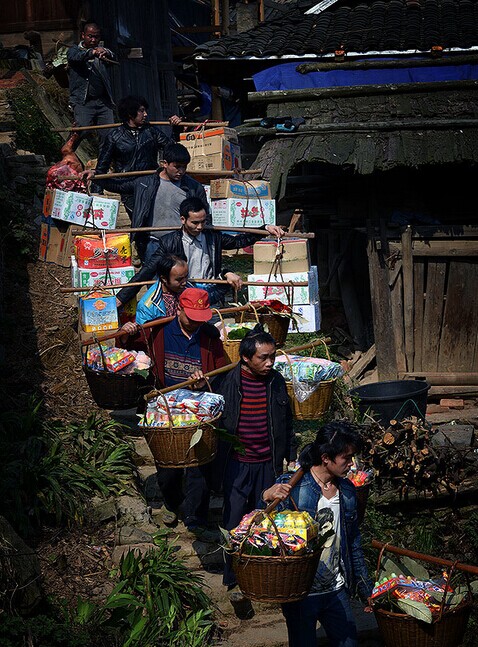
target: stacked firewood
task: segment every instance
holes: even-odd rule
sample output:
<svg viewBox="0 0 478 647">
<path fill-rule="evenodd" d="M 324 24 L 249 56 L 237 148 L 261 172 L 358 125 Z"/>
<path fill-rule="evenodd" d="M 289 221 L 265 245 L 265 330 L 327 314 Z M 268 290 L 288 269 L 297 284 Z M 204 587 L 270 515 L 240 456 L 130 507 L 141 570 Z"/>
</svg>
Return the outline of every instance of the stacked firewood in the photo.
<svg viewBox="0 0 478 647">
<path fill-rule="evenodd" d="M 428 424 L 417 418 L 412 418 L 401 421 L 392 420 L 389 427 L 385 429 L 377 423 L 367 426 L 363 434 L 364 441 L 363 462 L 368 469 L 373 469 L 375 483 L 379 489 L 389 486 L 402 497 L 406 497 L 411 488 L 418 492 L 438 494 L 442 486 L 452 493 L 457 491 L 459 485 L 466 476 L 476 471 L 476 460 L 471 447 L 455 447 L 451 441 L 440 444 L 432 442 L 436 431 L 432 430 Z"/>
</svg>

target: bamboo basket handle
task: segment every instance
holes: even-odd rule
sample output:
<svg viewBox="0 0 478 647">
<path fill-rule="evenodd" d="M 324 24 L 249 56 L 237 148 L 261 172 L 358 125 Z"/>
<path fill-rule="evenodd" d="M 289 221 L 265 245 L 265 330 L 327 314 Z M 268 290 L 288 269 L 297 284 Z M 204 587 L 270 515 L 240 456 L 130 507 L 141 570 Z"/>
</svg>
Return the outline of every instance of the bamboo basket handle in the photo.
<svg viewBox="0 0 478 647">
<path fill-rule="evenodd" d="M 291 381 L 293 388 L 295 394 L 294 385 L 297 381 L 294 376 L 292 363 L 290 357 L 288 353 L 281 349 L 278 349 L 277 352 L 283 354 L 288 362 L 291 373 Z M 312 346 L 311 351 L 312 353 L 313 348 Z"/>
<path fill-rule="evenodd" d="M 430 555 L 396 547 L 387 543 L 385 544 L 377 540 L 373 539 L 371 543 L 373 548 L 387 550 L 395 554 L 411 557 L 412 559 L 416 559 L 437 565 L 444 566 L 449 568 L 455 565 L 455 569 L 460 571 L 478 575 L 478 567 L 458 562 L 456 563 L 452 561 L 441 558 L 437 558 Z"/>
<path fill-rule="evenodd" d="M 329 350 L 327 345 L 324 340 L 319 338 L 319 340 L 323 345 L 325 349 L 326 354 L 328 361 L 331 361 Z M 313 357 L 314 346 L 310 350 L 310 357 Z"/>
<path fill-rule="evenodd" d="M 226 327 L 224 319 L 220 310 L 216 308 L 212 308 L 211 311 L 217 313 L 220 319 L 222 327 L 223 333 L 223 337 L 225 342 L 229 341 L 228 334 L 226 330 Z M 241 311 L 241 318 L 243 317 L 243 313 Z"/>
<path fill-rule="evenodd" d="M 253 310 L 254 315 L 256 319 L 257 324 L 260 324 L 259 316 L 256 307 L 252 304 L 254 303 L 249 303 L 250 308 Z M 242 315 L 245 313 L 241 313 Z"/>
<path fill-rule="evenodd" d="M 286 549 L 277 527 L 270 514 L 277 506 L 281 502 L 281 498 L 276 498 L 263 510 L 258 511 L 252 518 L 248 528 L 248 533 L 241 542 L 239 549 L 239 556 L 241 556 L 243 552 L 243 547 L 247 538 L 250 536 L 254 523 L 261 518 L 267 516 L 272 524 L 277 535 L 281 551 L 281 558 L 286 557 Z M 302 468 L 299 468 L 293 475 L 289 481 L 289 485 L 293 488 L 300 480 L 304 474 Z"/>
<path fill-rule="evenodd" d="M 160 397 L 163 399 L 168 417 L 169 429 L 170 433 L 173 434 L 173 423 L 171 411 L 169 405 L 167 401 L 167 399 L 163 393 L 159 392 Z"/>
</svg>

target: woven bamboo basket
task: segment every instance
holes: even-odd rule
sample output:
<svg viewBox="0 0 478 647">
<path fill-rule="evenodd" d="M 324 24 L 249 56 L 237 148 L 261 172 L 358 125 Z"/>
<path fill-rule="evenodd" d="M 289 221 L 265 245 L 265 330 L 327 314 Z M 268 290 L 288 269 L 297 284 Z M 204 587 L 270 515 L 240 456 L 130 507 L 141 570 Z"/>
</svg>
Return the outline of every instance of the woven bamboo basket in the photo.
<svg viewBox="0 0 478 647">
<path fill-rule="evenodd" d="M 318 387 L 306 401 L 299 402 L 296 397 L 293 389 L 293 385 L 290 381 L 286 383 L 287 390 L 290 400 L 294 418 L 298 420 L 313 420 L 320 417 L 329 410 L 331 403 L 335 386 L 336 380 L 332 379 L 327 381 L 321 382 Z"/>
<path fill-rule="evenodd" d="M 261 324 L 267 326 L 268 331 L 274 339 L 278 348 L 284 345 L 286 340 L 290 324 L 290 318 L 269 312 L 270 311 L 261 311 L 262 307 L 259 305 L 255 306 L 253 302 L 249 304 L 253 312 L 244 312 L 236 314 L 235 318 L 236 322 L 257 320 Z"/>
<path fill-rule="evenodd" d="M 442 598 L 439 616 L 430 625 L 407 614 L 394 612 L 380 608 L 374 608 L 374 613 L 385 647 L 448 647 L 457 647 L 462 643 L 472 607 L 473 599 L 472 593 L 469 587 L 467 598 L 458 606 L 451 610 L 445 610 L 446 596 L 446 591 Z M 379 554 L 376 572 L 376 577 L 378 581 L 382 559 L 385 549 L 400 555 L 400 550 L 383 543 Z M 416 553 L 415 555 L 417 559 L 426 557 L 428 561 L 433 563 L 433 557 Z M 454 563 L 448 573 L 449 582 L 458 563 Z"/>
<path fill-rule="evenodd" d="M 368 483 L 361 486 L 356 486 L 355 490 L 357 498 L 357 519 L 359 526 L 363 522 L 365 514 L 366 508 L 367 503 L 370 490 L 370 484 Z"/>
<path fill-rule="evenodd" d="M 201 422 L 179 427 L 174 427 L 171 412 L 166 398 L 162 395 L 168 415 L 169 425 L 162 427 L 142 427 L 145 438 L 152 454 L 157 464 L 163 467 L 176 468 L 182 468 L 198 466 L 211 462 L 215 457 L 217 450 L 217 436 L 215 430 L 215 425 L 219 419 L 220 415 L 206 422 Z M 194 434 L 199 430 L 203 431 L 200 440 L 191 447 L 191 441 Z"/>
<path fill-rule="evenodd" d="M 293 415 L 296 420 L 312 420 L 320 417 L 329 410 L 331 404 L 336 382 L 336 378 L 333 379 L 320 382 L 318 387 L 313 392 L 305 401 L 301 402 L 298 401 L 293 388 L 293 382 L 286 382 L 287 391 L 290 399 Z M 292 370 L 292 366 L 288 355 L 285 351 L 280 351 L 288 360 Z M 324 346 L 326 350 L 327 358 L 331 360 L 327 346 L 324 341 Z"/>
<path fill-rule="evenodd" d="M 317 552 L 299 556 L 251 556 L 232 553 L 233 567 L 239 587 L 245 596 L 252 600 L 264 602 L 288 603 L 300 600 L 307 596 L 311 589 L 320 558 L 321 550 Z"/>
<path fill-rule="evenodd" d="M 241 340 L 237 340 L 229 339 L 228 334 L 226 330 L 226 325 L 223 317 L 220 311 L 216 309 L 212 311 L 217 313 L 220 319 L 222 327 L 223 333 L 223 342 L 224 356 L 227 363 L 234 363 L 240 361 L 240 356 L 239 349 Z M 244 313 L 241 313 L 240 323 L 245 320 L 243 317 Z M 257 323 L 260 323 L 256 313 L 255 319 Z"/>
<path fill-rule="evenodd" d="M 472 606 L 471 599 L 452 610 L 442 614 L 441 618 L 431 624 L 418 620 L 406 614 L 392 612 L 382 609 L 375 609 L 374 611 L 379 629 L 386 647 L 458 647 L 463 641 L 464 636 Z"/>
<path fill-rule="evenodd" d="M 278 540 L 281 554 L 274 556 L 244 555 L 242 549 L 248 536 L 252 533 L 256 518 L 273 510 L 279 502 L 278 498 L 264 511 L 258 512 L 251 521 L 248 533 L 242 542 L 240 548 L 232 554 L 233 569 L 240 589 L 247 598 L 262 602 L 288 603 L 300 600 L 307 596 L 312 586 L 322 550 L 318 548 L 315 552 L 299 555 L 288 555 L 279 531 L 273 520 L 269 517 Z M 293 476 L 290 482 L 292 487 L 304 474 L 300 468 Z"/>
<path fill-rule="evenodd" d="M 101 344 L 98 342 L 100 352 L 104 371 L 93 370 L 86 365 L 86 352 L 83 363 L 83 370 L 92 396 L 96 404 L 101 408 L 113 410 L 134 408 L 138 406 L 141 396 L 145 393 L 148 388 L 148 383 L 147 379 L 137 374 L 121 374 L 110 371 L 106 368 L 106 362 Z"/>
<path fill-rule="evenodd" d="M 142 394 L 149 388 L 146 379 L 139 375 L 132 374 L 122 375 L 106 371 L 102 372 L 93 370 L 83 365 L 84 372 L 92 396 L 96 404 L 101 408 L 112 410 L 125 409 L 133 408 L 138 406 Z"/>
</svg>

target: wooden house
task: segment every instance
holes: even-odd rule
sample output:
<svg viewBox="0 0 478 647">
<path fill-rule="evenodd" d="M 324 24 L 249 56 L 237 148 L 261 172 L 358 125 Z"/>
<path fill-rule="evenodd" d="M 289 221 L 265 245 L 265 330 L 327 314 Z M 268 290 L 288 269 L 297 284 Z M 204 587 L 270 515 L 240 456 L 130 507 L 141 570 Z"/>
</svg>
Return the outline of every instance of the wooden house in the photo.
<svg viewBox="0 0 478 647">
<path fill-rule="evenodd" d="M 308 9 L 292 10 L 285 18 L 259 25 L 253 30 L 204 44 L 195 51 L 199 69 L 217 80 L 254 78 L 256 89 L 248 93 L 248 122 L 241 130 L 247 151 L 258 154 L 253 164 L 271 181 L 281 209 L 303 208 L 309 229 L 317 233 L 316 257 L 323 298 L 341 301 L 357 348 L 365 350 L 375 341 L 379 379 L 414 377 L 429 379 L 436 393 L 478 391 L 478 299 L 476 292 L 478 229 L 475 189 L 478 155 L 478 0 L 373 0 L 369 2 L 323 0 Z M 253 116 L 275 119 L 301 117 L 305 121 L 293 133 L 264 126 Z"/>
</svg>

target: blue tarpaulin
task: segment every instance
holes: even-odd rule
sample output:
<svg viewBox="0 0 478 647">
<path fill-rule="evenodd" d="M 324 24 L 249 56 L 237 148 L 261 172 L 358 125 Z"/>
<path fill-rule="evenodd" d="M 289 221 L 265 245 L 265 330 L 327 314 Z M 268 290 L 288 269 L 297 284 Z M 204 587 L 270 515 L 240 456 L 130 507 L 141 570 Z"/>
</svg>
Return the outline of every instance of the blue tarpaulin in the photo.
<svg viewBox="0 0 478 647">
<path fill-rule="evenodd" d="M 432 82 L 460 80 L 473 80 L 478 79 L 478 64 L 454 65 L 447 65 L 390 69 L 344 70 L 340 69 L 302 74 L 296 71 L 298 63 L 283 64 L 272 67 L 255 74 L 253 78 L 257 91 L 289 90 L 315 88 L 343 87 L 348 86 Z"/>
</svg>

